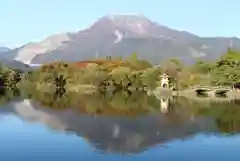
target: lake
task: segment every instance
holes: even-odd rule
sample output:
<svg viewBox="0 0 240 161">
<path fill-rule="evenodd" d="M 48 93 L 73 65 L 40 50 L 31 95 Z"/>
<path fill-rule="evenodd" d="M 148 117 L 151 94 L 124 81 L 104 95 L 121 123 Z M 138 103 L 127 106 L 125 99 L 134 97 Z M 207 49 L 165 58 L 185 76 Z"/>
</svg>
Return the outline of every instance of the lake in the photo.
<svg viewBox="0 0 240 161">
<path fill-rule="evenodd" d="M 210 102 L 198 102 L 192 101 L 182 98 L 166 98 L 159 100 L 154 97 L 141 94 L 136 94 L 121 97 L 122 95 L 108 97 L 107 100 L 100 96 L 78 97 L 74 95 L 59 98 L 53 94 L 34 94 L 28 97 L 20 97 L 18 93 L 2 93 L 1 100 L 2 104 L 0 108 L 0 155 L 0 161 L 7 161 L 73 161 L 77 160 L 90 161 L 96 160 L 101 161 L 128 161 L 132 160 L 139 161 L 156 161 L 167 160 L 200 161 L 204 160 L 215 161 L 240 161 L 240 150 L 240 101 L 233 101 L 224 103 Z"/>
</svg>

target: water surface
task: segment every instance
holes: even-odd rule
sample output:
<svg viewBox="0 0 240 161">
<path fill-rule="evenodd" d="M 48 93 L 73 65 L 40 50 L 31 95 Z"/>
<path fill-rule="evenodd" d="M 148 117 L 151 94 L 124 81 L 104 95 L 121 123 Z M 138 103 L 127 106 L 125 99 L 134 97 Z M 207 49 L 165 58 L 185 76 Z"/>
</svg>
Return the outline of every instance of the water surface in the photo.
<svg viewBox="0 0 240 161">
<path fill-rule="evenodd" d="M 169 160 L 200 161 L 204 160 L 215 161 L 240 161 L 240 156 L 239 152 L 240 146 L 240 105 L 238 101 L 227 103 L 193 102 L 186 99 L 169 99 L 160 100 L 144 95 L 136 95 L 127 99 L 121 97 L 104 100 L 101 98 L 76 98 L 58 98 L 47 96 L 32 97 L 32 99 L 22 98 L 7 99 L 0 109 L 0 161 L 24 161 L 28 160 L 41 161 L 70 161 L 81 160 L 88 161 L 92 160 L 109 161 L 123 161 L 128 160 L 143 161 L 153 160 L 151 161 Z M 56 108 L 60 106 L 69 106 L 69 108 Z"/>
</svg>

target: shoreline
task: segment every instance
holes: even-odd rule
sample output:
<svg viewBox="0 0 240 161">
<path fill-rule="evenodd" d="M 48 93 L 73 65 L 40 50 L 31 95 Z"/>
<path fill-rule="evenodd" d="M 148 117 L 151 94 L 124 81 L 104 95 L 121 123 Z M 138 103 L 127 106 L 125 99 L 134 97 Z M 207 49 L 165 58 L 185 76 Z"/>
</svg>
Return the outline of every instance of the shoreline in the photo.
<svg viewBox="0 0 240 161">
<path fill-rule="evenodd" d="M 211 95 L 209 95 L 206 97 L 201 97 L 197 96 L 197 92 L 192 89 L 188 89 L 176 91 L 173 91 L 169 88 L 165 88 L 157 87 L 156 89 L 151 91 L 147 91 L 147 94 L 150 95 L 154 95 L 159 99 L 171 97 L 183 97 L 194 100 L 205 101 L 229 101 L 237 99 L 240 99 L 240 91 L 234 90 L 233 92 L 233 90 L 226 92 L 226 97 L 219 97 Z M 94 85 L 86 84 L 70 85 L 70 84 L 65 86 L 66 90 L 70 92 L 75 92 L 78 94 L 93 94 L 98 92 L 98 90 Z M 23 87 L 23 90 L 26 86 L 27 88 L 30 86 L 36 87 L 35 90 L 42 90 L 48 92 L 53 90 L 54 88 L 52 84 L 41 84 L 37 83 L 27 82 L 27 84 L 24 83 L 20 85 L 20 88 Z"/>
<path fill-rule="evenodd" d="M 168 92 L 168 96 L 170 97 L 173 96 L 180 97 L 184 97 L 188 99 L 200 101 L 230 101 L 238 99 L 240 99 L 240 91 L 234 90 L 233 92 L 233 90 L 226 92 L 226 96 L 220 97 L 222 96 L 208 95 L 205 97 L 201 97 L 197 96 L 197 95 L 196 91 L 192 90 L 193 89 L 188 89 L 176 91 L 172 91 L 171 89 L 164 89 L 159 87 L 155 89 L 155 92 L 154 92 L 157 97 L 162 97 L 160 96 L 165 95 L 166 91 Z M 169 94 L 170 93 L 172 94 Z"/>
</svg>

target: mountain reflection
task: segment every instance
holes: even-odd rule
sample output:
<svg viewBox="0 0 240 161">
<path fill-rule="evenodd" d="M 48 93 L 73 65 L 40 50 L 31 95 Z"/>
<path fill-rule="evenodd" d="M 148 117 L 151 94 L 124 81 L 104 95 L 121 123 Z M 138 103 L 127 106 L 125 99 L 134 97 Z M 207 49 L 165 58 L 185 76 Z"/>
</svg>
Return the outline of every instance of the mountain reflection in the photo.
<svg viewBox="0 0 240 161">
<path fill-rule="evenodd" d="M 106 151 L 125 153 L 130 153 L 142 151 L 154 145 L 167 142 L 176 139 L 181 139 L 202 131 L 207 131 L 211 129 L 211 123 L 206 123 L 201 118 L 191 121 L 189 116 L 178 114 L 178 121 L 172 122 L 170 117 L 160 113 L 156 114 L 152 114 L 131 118 L 132 117 L 108 116 L 93 116 L 77 113 L 72 110 L 58 111 L 42 108 L 28 100 L 26 100 L 15 104 L 14 109 L 17 114 L 27 120 L 40 122 L 48 126 L 49 128 L 57 130 L 70 131 L 81 137 L 85 138 L 98 149 Z"/>
<path fill-rule="evenodd" d="M 88 141 L 92 146 L 101 151 L 119 153 L 135 153 L 144 151 L 156 145 L 162 145 L 171 141 L 188 138 L 200 133 L 225 133 L 232 134 L 240 132 L 240 107 L 238 102 L 227 103 L 223 104 L 215 103 L 201 103 L 192 102 L 186 99 L 174 98 L 166 98 L 158 100 L 153 96 L 148 96 L 145 94 L 135 94 L 126 97 L 121 94 L 113 96 L 98 96 L 100 95 L 90 96 L 63 95 L 59 98 L 50 94 L 36 94 L 31 95 L 32 99 L 24 99 L 20 101 L 10 102 L 7 108 L 0 108 L 0 113 L 4 114 L 13 113 L 28 121 L 41 123 L 54 130 L 65 132 L 72 132 Z M 63 110 L 57 110 L 61 108 Z"/>
</svg>

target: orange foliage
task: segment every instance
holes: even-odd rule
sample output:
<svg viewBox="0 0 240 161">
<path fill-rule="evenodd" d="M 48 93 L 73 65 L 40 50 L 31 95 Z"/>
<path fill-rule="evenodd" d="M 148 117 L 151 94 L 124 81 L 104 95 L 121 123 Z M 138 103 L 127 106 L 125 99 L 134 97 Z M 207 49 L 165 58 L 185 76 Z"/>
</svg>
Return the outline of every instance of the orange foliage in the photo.
<svg viewBox="0 0 240 161">
<path fill-rule="evenodd" d="M 130 63 L 126 61 L 120 60 L 110 60 L 112 61 L 108 60 L 88 60 L 84 61 L 74 62 L 73 65 L 74 66 L 78 68 L 83 68 L 87 66 L 87 65 L 92 63 L 100 65 L 105 67 L 106 68 L 111 70 L 117 67 L 121 66 L 125 66 L 135 70 L 137 70 L 137 68 L 136 68 Z"/>
<path fill-rule="evenodd" d="M 105 68 L 111 70 L 118 67 L 127 67 L 133 70 L 141 70 L 129 62 L 128 61 L 120 60 L 84 60 L 86 61 L 81 61 L 69 63 L 59 62 L 54 62 L 46 64 L 44 64 L 41 68 L 41 69 L 46 70 L 50 70 L 54 68 L 55 67 L 66 67 L 67 64 L 75 68 L 84 68 L 89 64 L 93 64 L 91 63 L 97 64 L 104 67 Z"/>
<path fill-rule="evenodd" d="M 64 62 L 52 62 L 50 63 L 49 63 L 42 65 L 40 69 L 44 71 L 49 70 L 51 71 L 52 70 L 56 68 L 65 68 L 69 67 L 69 64 Z"/>
<path fill-rule="evenodd" d="M 104 60 L 87 60 L 85 61 L 81 61 L 75 62 L 74 61 L 73 66 L 80 68 L 83 68 L 87 66 L 87 65 L 92 63 L 100 65 L 104 64 Z"/>
</svg>

